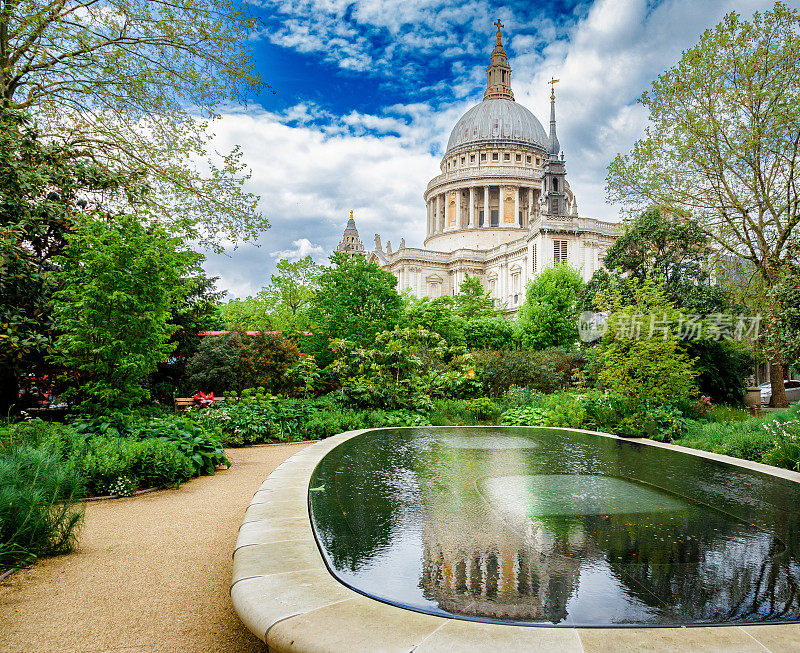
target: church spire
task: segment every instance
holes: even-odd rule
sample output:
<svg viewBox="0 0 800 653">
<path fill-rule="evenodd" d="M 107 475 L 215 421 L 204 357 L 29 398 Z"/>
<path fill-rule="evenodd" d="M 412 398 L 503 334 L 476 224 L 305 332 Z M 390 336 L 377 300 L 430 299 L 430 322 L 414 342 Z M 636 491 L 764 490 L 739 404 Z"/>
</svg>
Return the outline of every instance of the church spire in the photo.
<svg viewBox="0 0 800 653">
<path fill-rule="evenodd" d="M 552 157 L 557 157 L 560 150 L 560 145 L 556 133 L 555 99 L 554 90 L 554 84 L 560 81 L 551 77 L 550 86 L 551 84 L 551 100 L 550 123 L 550 129 L 548 149 L 548 154 Z"/>
<path fill-rule="evenodd" d="M 364 247 L 357 230 L 352 209 L 341 241 L 338 246 L 336 251 L 346 254 L 350 258 L 360 255 L 365 255 Z"/>
<path fill-rule="evenodd" d="M 487 69 L 487 87 L 484 97 L 484 101 L 491 99 L 500 99 L 515 100 L 510 85 L 511 69 L 508 63 L 507 54 L 502 44 L 502 34 L 501 29 L 503 25 L 499 19 L 493 24 L 497 27 L 496 38 L 496 44 L 492 52 L 490 65 Z"/>
</svg>

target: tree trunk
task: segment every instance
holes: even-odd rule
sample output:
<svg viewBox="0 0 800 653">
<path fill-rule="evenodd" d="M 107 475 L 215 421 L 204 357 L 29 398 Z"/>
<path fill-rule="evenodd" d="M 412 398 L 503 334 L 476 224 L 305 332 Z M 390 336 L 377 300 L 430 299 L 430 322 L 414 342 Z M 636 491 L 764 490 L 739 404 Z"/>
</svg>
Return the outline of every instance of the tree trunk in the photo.
<svg viewBox="0 0 800 653">
<path fill-rule="evenodd" d="M 788 402 L 785 391 L 783 367 L 779 362 L 773 361 L 769 364 L 770 374 L 770 380 L 772 393 L 769 405 L 771 407 L 784 408 L 788 406 Z"/>
</svg>

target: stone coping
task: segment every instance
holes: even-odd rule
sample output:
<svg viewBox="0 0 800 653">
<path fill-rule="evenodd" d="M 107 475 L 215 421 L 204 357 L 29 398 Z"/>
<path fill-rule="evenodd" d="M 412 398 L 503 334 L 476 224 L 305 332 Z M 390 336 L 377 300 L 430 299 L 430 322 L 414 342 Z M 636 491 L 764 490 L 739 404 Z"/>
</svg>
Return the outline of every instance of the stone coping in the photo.
<svg viewBox="0 0 800 653">
<path fill-rule="evenodd" d="M 345 432 L 315 443 L 284 461 L 262 484 L 247 509 L 234 549 L 231 599 L 242 622 L 274 652 L 303 651 L 435 652 L 534 651 L 586 653 L 620 651 L 797 652 L 800 648 L 800 624 L 730 626 L 585 628 L 519 626 L 478 622 L 419 613 L 371 599 L 343 585 L 329 573 L 315 540 L 309 518 L 307 495 L 311 473 L 326 454 L 344 441 L 373 429 Z M 594 431 L 556 428 L 675 450 L 800 482 L 800 473 L 718 454 L 637 438 L 625 438 Z M 475 428 L 450 426 L 425 428 Z"/>
</svg>

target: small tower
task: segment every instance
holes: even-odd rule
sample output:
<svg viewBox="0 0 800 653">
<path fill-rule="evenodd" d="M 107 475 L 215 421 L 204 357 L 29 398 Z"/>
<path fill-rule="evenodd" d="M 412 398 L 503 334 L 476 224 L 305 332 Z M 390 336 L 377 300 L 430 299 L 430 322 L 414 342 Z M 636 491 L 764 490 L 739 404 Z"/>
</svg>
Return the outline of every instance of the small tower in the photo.
<svg viewBox="0 0 800 653">
<path fill-rule="evenodd" d="M 491 63 L 487 70 L 487 89 L 484 95 L 484 100 L 495 99 L 501 99 L 514 100 L 514 98 L 510 83 L 511 73 L 511 69 L 508 63 L 507 54 L 502 44 L 502 34 L 501 29 L 503 25 L 499 19 L 494 23 L 497 27 L 496 38 L 496 44 L 491 55 Z"/>
<path fill-rule="evenodd" d="M 551 79 L 551 105 L 550 128 L 548 151 L 548 155 L 542 170 L 543 184 L 542 207 L 542 214 L 551 217 L 569 218 L 570 214 L 566 189 L 566 168 L 563 153 L 559 159 L 560 145 L 556 132 L 554 84 L 560 80 Z"/>
<path fill-rule="evenodd" d="M 353 215 L 353 210 L 351 210 L 349 219 L 345 228 L 342 239 L 338 246 L 336 251 L 343 253 L 352 258 L 359 255 L 365 256 L 364 246 L 359 237 Z"/>
</svg>

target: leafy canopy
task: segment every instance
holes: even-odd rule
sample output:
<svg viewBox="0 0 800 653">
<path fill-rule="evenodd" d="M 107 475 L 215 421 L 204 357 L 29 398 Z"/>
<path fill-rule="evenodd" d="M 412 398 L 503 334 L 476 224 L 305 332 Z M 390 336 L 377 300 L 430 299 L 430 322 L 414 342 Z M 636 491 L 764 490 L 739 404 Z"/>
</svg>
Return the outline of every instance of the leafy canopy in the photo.
<svg viewBox="0 0 800 653">
<path fill-rule="evenodd" d="M 558 264 L 547 268 L 527 284 L 525 302 L 519 311 L 514 327 L 515 337 L 524 349 L 544 349 L 548 347 L 570 347 L 578 340 L 577 317 L 577 304 L 584 287 L 584 283 L 580 274 L 577 270 L 565 264 Z"/>
<path fill-rule="evenodd" d="M 281 260 L 277 263 L 278 274 L 271 276 L 269 285 L 258 293 L 258 298 L 263 298 L 266 304 L 271 306 L 275 321 L 282 330 L 292 331 L 303 330 L 310 327 L 309 313 L 322 269 L 308 256 L 295 261 Z"/>
<path fill-rule="evenodd" d="M 169 323 L 173 306 L 186 289 L 179 281 L 197 261 L 197 254 L 180 250 L 180 241 L 155 224 L 146 228 L 133 216 L 123 215 L 108 223 L 90 217 L 77 222 L 73 233 L 68 236 L 64 253 L 58 257 L 58 269 L 53 273 L 58 289 L 54 294 L 54 324 L 59 333 L 51 359 L 66 369 L 70 387 L 64 396 L 80 398 L 85 410 L 127 408 L 140 402 L 149 395 L 142 383 L 174 349 L 177 344 L 169 341 L 177 328 Z"/>
<path fill-rule="evenodd" d="M 235 102 L 247 91 L 263 85 L 253 70 L 246 41 L 256 26 L 245 5 L 224 0 L 6 0 L 0 4 L 0 107 L 28 111 L 42 126 L 44 135 L 70 147 L 73 154 L 118 170 L 135 171 L 151 185 L 146 207 L 131 205 L 118 208 L 155 211 L 163 221 L 210 244 L 221 234 L 234 240 L 254 236 L 269 224 L 253 212 L 257 198 L 243 189 L 244 169 L 239 150 L 211 157 L 209 123 L 225 103 Z M 203 161 L 204 173 L 192 162 Z"/>
<path fill-rule="evenodd" d="M 636 142 L 630 153 L 617 156 L 608 167 L 607 188 L 609 198 L 635 208 L 658 206 L 675 215 L 691 213 L 704 233 L 724 251 L 750 261 L 768 280 L 773 281 L 787 256 L 786 246 L 800 219 L 800 191 L 796 183 L 796 171 L 800 149 L 800 32 L 800 13 L 778 1 L 771 12 L 755 13 L 751 21 L 744 21 L 733 11 L 718 26 L 705 32 L 698 45 L 684 52 L 678 64 L 658 77 L 640 101 L 649 112 L 650 124 L 643 139 Z"/>
<path fill-rule="evenodd" d="M 340 253 L 334 253 L 330 258 L 332 266 L 325 269 L 319 277 L 318 288 L 312 303 L 311 316 L 316 328 L 329 337 L 347 339 L 361 346 L 372 344 L 377 333 L 393 330 L 399 321 L 402 301 L 396 290 L 397 280 L 391 273 L 383 270 L 376 264 L 367 262 L 363 257 L 350 258 Z"/>
<path fill-rule="evenodd" d="M 633 281 L 633 301 L 628 300 L 614 288 L 601 301 L 601 308 L 609 313 L 608 326 L 599 355 L 600 368 L 598 378 L 605 389 L 611 392 L 643 399 L 670 400 L 696 395 L 696 373 L 691 360 L 683 350 L 675 332 L 678 312 L 669 301 L 663 288 L 651 279 Z M 649 328 L 651 317 L 659 321 L 659 328 L 651 334 Z M 646 321 L 638 332 L 634 325 L 642 319 Z"/>
<path fill-rule="evenodd" d="M 404 290 L 404 303 L 401 325 L 406 327 L 421 328 L 438 334 L 451 346 L 465 345 L 471 348 L 491 346 L 488 341 L 505 346 L 511 330 L 510 324 L 496 308 L 488 292 L 484 291 L 479 278 L 467 274 L 457 293 L 451 296 L 445 295 L 434 298 L 425 297 L 417 298 Z"/>
<path fill-rule="evenodd" d="M 56 257 L 63 252 L 67 237 L 79 216 L 101 212 L 99 201 L 116 193 L 125 182 L 124 175 L 110 173 L 107 169 L 88 161 L 77 159 L 69 148 L 44 142 L 29 120 L 19 113 L 0 109 L 0 412 L 4 413 L 16 399 L 19 379 L 24 373 L 41 377 L 49 371 L 46 358 L 53 343 L 51 297 L 56 286 L 53 274 Z"/>
<path fill-rule="evenodd" d="M 604 265 L 613 274 L 617 274 L 617 284 L 624 284 L 624 277 L 643 280 L 649 277 L 662 285 L 670 301 L 677 306 L 703 314 L 728 310 L 730 306 L 725 290 L 712 280 L 710 259 L 713 253 L 708 237 L 691 217 L 685 214 L 677 215 L 658 209 L 649 209 L 626 223 L 625 231 L 604 256 Z"/>
</svg>

